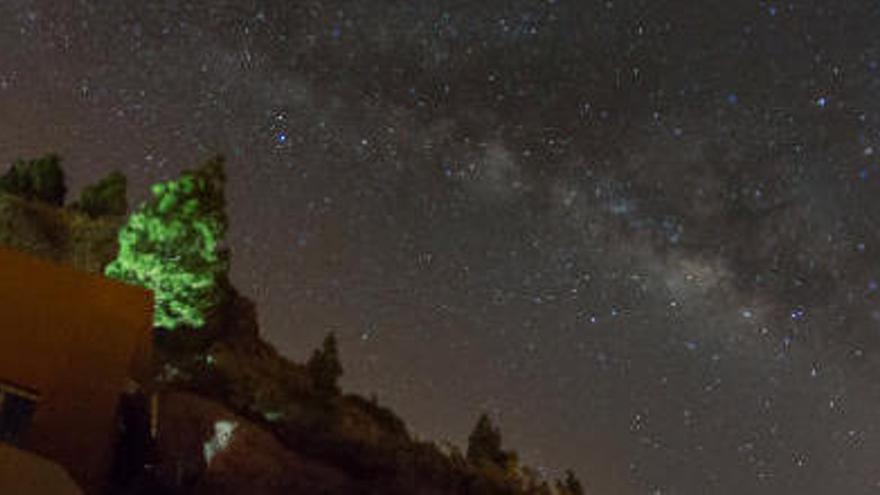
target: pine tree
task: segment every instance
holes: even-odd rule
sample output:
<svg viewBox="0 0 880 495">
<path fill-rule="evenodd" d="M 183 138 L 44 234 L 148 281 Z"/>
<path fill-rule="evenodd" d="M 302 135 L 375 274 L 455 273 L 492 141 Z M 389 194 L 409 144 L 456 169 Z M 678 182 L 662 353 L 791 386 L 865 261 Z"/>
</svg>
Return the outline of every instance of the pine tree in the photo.
<svg viewBox="0 0 880 495">
<path fill-rule="evenodd" d="M 566 470 L 564 480 L 556 480 L 556 486 L 557 492 L 561 495 L 584 495 L 585 492 L 581 483 L 572 470 Z"/>
<path fill-rule="evenodd" d="M 330 332 L 325 338 L 320 349 L 315 350 L 307 363 L 307 368 L 316 391 L 320 395 L 325 397 L 337 395 L 341 392 L 338 385 L 338 380 L 343 372 L 339 358 L 336 339 L 334 333 Z"/>
<path fill-rule="evenodd" d="M 224 193 L 225 177 L 222 157 L 215 157 L 194 170 L 183 172 L 179 179 L 153 185 L 151 191 L 153 196 L 148 202 L 142 203 L 119 233 L 119 251 L 116 259 L 105 268 L 105 274 L 109 277 L 151 289 L 155 300 L 154 325 L 171 331 L 182 325 L 195 328 L 203 326 L 207 312 L 217 304 L 221 295 L 217 281 L 228 272 L 228 250 L 219 247 L 227 228 Z"/>
<path fill-rule="evenodd" d="M 496 466 L 506 472 L 511 470 L 510 462 L 515 461 L 516 457 L 514 453 L 501 450 L 502 440 L 500 431 L 484 412 L 479 418 L 473 430 L 468 438 L 468 445 L 466 455 L 469 462 L 476 466 L 488 464 Z"/>
</svg>

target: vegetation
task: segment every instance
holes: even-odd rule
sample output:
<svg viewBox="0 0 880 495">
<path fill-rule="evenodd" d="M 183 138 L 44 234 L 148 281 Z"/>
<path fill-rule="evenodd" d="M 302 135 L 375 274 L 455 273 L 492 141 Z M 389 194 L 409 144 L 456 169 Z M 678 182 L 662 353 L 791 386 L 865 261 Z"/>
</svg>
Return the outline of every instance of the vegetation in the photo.
<svg viewBox="0 0 880 495">
<path fill-rule="evenodd" d="M 343 371 L 339 359 L 335 335 L 331 332 L 325 338 L 321 348 L 314 351 L 307 363 L 307 368 L 314 387 L 317 394 L 324 397 L 331 397 L 340 394 L 338 381 Z"/>
<path fill-rule="evenodd" d="M 501 437 L 500 430 L 494 426 L 488 416 L 484 413 L 479 418 L 473 430 L 468 438 L 467 454 L 467 460 L 471 463 L 478 466 L 494 466 L 506 470 L 510 464 L 516 457 L 515 453 L 501 450 Z"/>
<path fill-rule="evenodd" d="M 156 184 L 151 189 L 154 198 L 139 207 L 119 233 L 119 252 L 115 260 L 106 267 L 105 274 L 109 277 L 151 289 L 155 298 L 154 325 L 172 331 L 183 325 L 193 328 L 203 327 L 207 312 L 216 306 L 221 296 L 217 281 L 228 272 L 228 253 L 219 247 L 227 227 L 224 192 L 225 178 L 222 158 L 218 157 L 208 161 L 195 170 L 184 172 L 180 179 Z"/>
<path fill-rule="evenodd" d="M 125 215 L 128 209 L 127 198 L 127 178 L 120 171 L 114 171 L 95 184 L 87 186 L 82 192 L 79 201 L 71 207 L 80 210 L 92 218 L 104 216 L 111 216 Z"/>
<path fill-rule="evenodd" d="M 571 470 L 566 470 L 564 480 L 557 480 L 556 485 L 557 493 L 561 495 L 581 495 L 585 494 L 582 484 Z"/>
<path fill-rule="evenodd" d="M 582 495 L 585 489 L 570 470 L 561 480 L 548 480 L 530 467 L 519 464 L 516 453 L 503 448 L 501 431 L 485 414 L 480 417 L 468 439 L 466 454 L 452 444 L 444 447 L 411 437 L 404 422 L 389 409 L 361 396 L 341 393 L 339 381 L 343 371 L 336 335 L 330 333 L 306 363 L 291 362 L 260 338 L 255 306 L 228 284 L 228 255 L 218 247 L 227 226 L 223 192 L 225 179 L 222 159 L 214 159 L 172 181 L 153 186 L 153 198 L 141 206 L 120 229 L 121 218 L 89 219 L 86 215 L 6 196 L 0 203 L 0 226 L 6 222 L 9 238 L 0 237 L 0 244 L 19 239 L 18 248 L 63 259 L 100 259 L 106 274 L 151 288 L 157 297 L 157 327 L 204 326 L 202 332 L 157 332 L 156 348 L 159 373 L 157 380 L 165 390 L 185 390 L 213 400 L 268 432 L 307 463 L 331 466 L 345 474 L 362 493 L 403 494 L 415 493 L 489 495 Z M 86 202 L 97 206 L 89 214 L 105 215 L 119 206 L 125 181 L 108 176 L 82 196 L 76 210 L 87 214 Z M 101 234 L 88 233 L 88 244 L 65 240 L 78 222 Z M 97 239 L 111 239 L 118 229 L 119 252 L 115 260 Z M 175 493 L 189 493 L 172 479 L 161 485 Z M 175 424 L 177 430 L 186 431 L 188 424 Z M 30 229 L 39 234 L 22 238 Z M 252 452 L 257 460 L 262 452 Z M 151 489 L 142 493 L 162 493 Z"/>
<path fill-rule="evenodd" d="M 0 179 L 0 191 L 16 195 L 28 200 L 38 200 L 56 206 L 63 206 L 66 193 L 65 175 L 60 165 L 60 157 L 56 154 L 49 154 L 40 158 L 29 160 L 17 160 L 6 173 Z"/>
<path fill-rule="evenodd" d="M 468 463 L 481 471 L 484 475 L 498 483 L 514 483 L 520 486 L 523 482 L 517 455 L 514 451 L 507 451 L 502 449 L 502 440 L 500 431 L 493 423 L 486 413 L 480 415 L 476 424 L 468 438 L 466 457 Z"/>
</svg>

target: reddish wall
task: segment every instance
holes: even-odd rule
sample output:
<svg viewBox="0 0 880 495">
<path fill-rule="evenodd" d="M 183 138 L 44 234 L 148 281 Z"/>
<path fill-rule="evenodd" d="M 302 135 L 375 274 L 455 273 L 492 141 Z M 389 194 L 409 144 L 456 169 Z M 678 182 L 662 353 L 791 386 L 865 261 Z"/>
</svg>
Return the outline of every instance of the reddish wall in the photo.
<svg viewBox="0 0 880 495">
<path fill-rule="evenodd" d="M 0 380 L 37 391 L 41 396 L 25 441 L 26 448 L 54 460 L 69 470 L 73 476 L 91 491 L 104 480 L 112 458 L 116 407 L 119 396 L 133 372 L 144 372 L 150 349 L 153 300 L 151 291 L 86 273 L 0 247 Z"/>
</svg>

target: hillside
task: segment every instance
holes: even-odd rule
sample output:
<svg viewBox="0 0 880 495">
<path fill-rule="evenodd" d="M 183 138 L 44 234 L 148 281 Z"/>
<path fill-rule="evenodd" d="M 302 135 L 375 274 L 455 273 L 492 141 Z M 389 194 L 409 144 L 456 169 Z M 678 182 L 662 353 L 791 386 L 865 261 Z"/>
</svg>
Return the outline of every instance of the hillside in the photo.
<svg viewBox="0 0 880 495">
<path fill-rule="evenodd" d="M 116 489 L 115 493 L 250 493 L 481 494 L 570 493 L 539 483 L 532 471 L 512 463 L 509 469 L 471 465 L 456 448 L 441 449 L 433 443 L 413 440 L 401 418 L 375 402 L 353 394 L 319 395 L 304 365 L 286 360 L 260 337 L 255 304 L 240 294 L 224 277 L 222 301 L 209 316 L 205 328 L 197 332 L 156 332 L 155 379 L 160 394 L 158 443 L 153 454 L 154 469 L 140 476 L 133 487 Z M 121 215 L 92 218 L 72 208 L 53 206 L 0 192 L 0 244 L 98 273 L 117 255 L 117 232 L 126 219 Z"/>
</svg>

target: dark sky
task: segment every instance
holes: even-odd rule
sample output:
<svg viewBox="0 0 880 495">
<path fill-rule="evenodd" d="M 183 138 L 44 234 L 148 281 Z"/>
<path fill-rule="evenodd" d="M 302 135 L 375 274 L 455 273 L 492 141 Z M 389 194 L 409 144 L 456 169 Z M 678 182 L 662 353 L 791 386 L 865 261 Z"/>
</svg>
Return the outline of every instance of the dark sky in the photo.
<svg viewBox="0 0 880 495">
<path fill-rule="evenodd" d="M 880 3 L 864 1 L 483 0 L 479 1 L 126 1 L 2 0 L 0 12 L 0 160 L 60 152 L 74 193 L 115 168 L 128 174 L 134 204 L 145 198 L 149 183 L 174 177 L 216 151 L 227 154 L 234 282 L 257 303 L 264 335 L 287 355 L 303 360 L 329 329 L 339 334 L 349 390 L 371 393 L 400 413 L 420 437 L 462 443 L 480 411 L 495 413 L 508 445 L 551 474 L 570 466 L 601 494 L 863 494 L 880 492 L 880 261 L 880 34 Z"/>
</svg>

